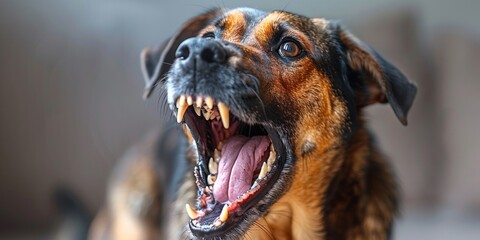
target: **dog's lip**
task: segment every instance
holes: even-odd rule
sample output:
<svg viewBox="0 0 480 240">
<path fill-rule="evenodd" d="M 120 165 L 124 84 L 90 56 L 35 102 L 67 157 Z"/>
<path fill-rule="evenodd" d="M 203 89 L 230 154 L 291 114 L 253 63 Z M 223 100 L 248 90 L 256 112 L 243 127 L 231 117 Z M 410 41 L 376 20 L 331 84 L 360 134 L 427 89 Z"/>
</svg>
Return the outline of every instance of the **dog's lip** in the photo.
<svg viewBox="0 0 480 240">
<path fill-rule="evenodd" d="M 276 152 L 276 159 L 268 173 L 257 186 L 249 190 L 236 201 L 231 202 L 228 207 L 228 217 L 226 221 L 216 225 L 214 220 L 209 224 L 199 224 L 198 217 L 190 220 L 189 225 L 192 234 L 198 237 L 205 238 L 217 236 L 228 232 L 245 218 L 244 214 L 254 206 L 258 204 L 274 185 L 279 177 L 286 161 L 286 150 L 280 135 L 274 128 L 265 123 L 256 123 L 264 128 Z M 195 122 L 196 121 L 192 108 L 189 113 L 184 115 L 183 120 L 186 124 L 197 146 L 198 155 L 195 173 L 197 177 L 197 184 L 199 188 L 199 193 L 197 197 L 199 200 L 204 196 L 201 192 L 206 183 L 200 179 L 205 179 L 205 170 L 199 170 L 199 168 L 208 169 L 208 160 L 202 154 L 200 139 L 200 135 L 199 131 L 204 131 L 201 129 L 197 129 Z M 217 203 L 207 212 L 196 211 L 204 216 L 212 214 L 215 218 L 225 204 Z M 236 116 L 235 112 L 230 110 L 232 115 Z M 186 207 L 188 212 L 189 206 Z"/>
</svg>

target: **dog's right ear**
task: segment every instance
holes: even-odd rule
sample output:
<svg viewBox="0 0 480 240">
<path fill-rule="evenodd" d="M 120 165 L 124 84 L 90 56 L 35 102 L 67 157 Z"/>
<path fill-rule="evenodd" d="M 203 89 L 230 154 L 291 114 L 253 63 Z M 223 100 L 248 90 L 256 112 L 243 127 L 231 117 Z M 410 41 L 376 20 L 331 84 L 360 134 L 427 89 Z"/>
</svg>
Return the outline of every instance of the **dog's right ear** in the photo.
<svg viewBox="0 0 480 240">
<path fill-rule="evenodd" d="M 175 52 L 180 43 L 188 38 L 196 36 L 200 30 L 207 26 L 211 21 L 214 18 L 225 10 L 219 8 L 218 9 L 214 9 L 191 19 L 182 25 L 182 27 L 171 37 L 158 47 L 154 48 L 145 48 L 142 52 L 140 57 L 142 73 L 145 81 L 145 86 L 143 98 L 146 99 L 150 96 L 153 90 L 168 72 L 175 59 Z"/>
</svg>

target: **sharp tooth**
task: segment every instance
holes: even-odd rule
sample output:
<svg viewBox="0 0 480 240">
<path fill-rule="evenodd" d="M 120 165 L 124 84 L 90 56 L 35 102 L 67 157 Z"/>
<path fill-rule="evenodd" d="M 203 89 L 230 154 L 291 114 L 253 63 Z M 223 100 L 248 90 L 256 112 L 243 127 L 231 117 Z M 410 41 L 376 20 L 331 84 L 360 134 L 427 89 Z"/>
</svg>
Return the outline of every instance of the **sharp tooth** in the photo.
<svg viewBox="0 0 480 240">
<path fill-rule="evenodd" d="M 219 220 L 222 222 L 226 222 L 228 218 L 228 205 L 224 205 L 224 206 L 221 213 L 219 217 Z"/>
<path fill-rule="evenodd" d="M 205 98 L 205 103 L 206 103 L 209 109 L 213 109 L 213 107 L 214 101 L 212 97 L 208 96 Z"/>
<path fill-rule="evenodd" d="M 221 157 L 221 152 L 219 150 L 215 148 L 214 151 L 214 160 L 217 162 L 219 162 Z"/>
<path fill-rule="evenodd" d="M 194 109 L 195 113 L 199 116 L 201 116 L 201 109 L 195 106 Z"/>
<path fill-rule="evenodd" d="M 220 102 L 219 101 L 218 106 L 217 104 L 219 110 L 222 121 L 224 128 L 228 129 L 229 127 L 230 122 L 229 115 L 229 109 L 224 103 Z"/>
<path fill-rule="evenodd" d="M 179 109 L 178 107 L 177 118 L 177 122 L 180 123 L 183 119 L 185 113 L 188 107 L 188 105 L 184 104 L 180 104 Z"/>
<path fill-rule="evenodd" d="M 257 179 L 259 179 L 259 180 L 265 177 L 267 173 L 267 164 L 264 162 L 263 162 L 261 170 Z"/>
<path fill-rule="evenodd" d="M 196 106 L 199 108 L 201 108 L 203 104 L 203 100 L 201 96 L 197 96 L 196 102 Z"/>
<path fill-rule="evenodd" d="M 210 158 L 208 165 L 209 170 L 210 174 L 216 174 L 218 171 L 218 166 L 216 161 L 212 158 Z"/>
<path fill-rule="evenodd" d="M 193 98 L 191 96 L 187 96 L 186 100 L 188 105 L 192 105 L 193 103 Z"/>
<path fill-rule="evenodd" d="M 258 183 L 261 181 L 257 179 L 258 180 L 254 181 L 254 183 L 251 187 L 250 189 L 254 189 L 257 185 L 258 187 Z"/>
<path fill-rule="evenodd" d="M 212 113 L 210 117 L 210 120 L 214 120 L 216 118 L 215 114 Z"/>
<path fill-rule="evenodd" d="M 178 103 L 179 106 L 185 105 L 185 95 L 181 95 L 179 98 Z"/>
<path fill-rule="evenodd" d="M 216 180 L 216 176 L 215 175 L 211 175 L 211 174 L 207 176 L 207 181 L 208 185 L 212 185 L 214 184 Z"/>
<path fill-rule="evenodd" d="M 207 120 L 210 120 L 210 116 L 212 114 L 208 111 L 204 111 L 206 112 L 202 112 L 205 119 L 205 120 L 209 121 Z"/>
<path fill-rule="evenodd" d="M 180 105 L 180 99 L 179 97 L 176 101 L 176 107 L 178 108 Z"/>
<path fill-rule="evenodd" d="M 220 220 L 216 220 L 218 221 L 215 221 L 213 225 L 216 227 L 218 227 L 222 225 L 222 222 Z"/>
<path fill-rule="evenodd" d="M 276 157 L 276 153 L 274 151 L 270 151 L 269 159 L 268 157 L 267 163 L 269 166 L 273 165 L 274 161 L 275 163 Z"/>
<path fill-rule="evenodd" d="M 224 144 L 223 141 L 220 141 L 218 144 L 217 149 L 219 149 L 221 151 L 223 147 Z"/>
<path fill-rule="evenodd" d="M 186 211 L 188 215 L 191 219 L 195 219 L 196 218 L 199 216 L 198 212 L 195 210 L 187 203 L 186 206 Z"/>
</svg>

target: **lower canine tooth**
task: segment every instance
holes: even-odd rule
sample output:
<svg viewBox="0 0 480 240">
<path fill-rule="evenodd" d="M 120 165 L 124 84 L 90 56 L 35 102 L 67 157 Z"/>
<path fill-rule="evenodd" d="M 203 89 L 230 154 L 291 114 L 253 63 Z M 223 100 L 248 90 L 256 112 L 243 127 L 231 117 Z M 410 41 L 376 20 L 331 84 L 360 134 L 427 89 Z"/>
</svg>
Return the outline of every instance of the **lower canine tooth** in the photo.
<svg viewBox="0 0 480 240">
<path fill-rule="evenodd" d="M 263 162 L 260 173 L 259 174 L 258 179 L 261 179 L 265 177 L 267 173 L 268 168 L 266 163 L 264 162 Z"/>
<path fill-rule="evenodd" d="M 222 222 L 226 222 L 228 218 L 228 205 L 224 205 L 224 206 L 220 215 L 219 220 Z"/>
<path fill-rule="evenodd" d="M 276 155 L 275 151 L 270 151 L 270 154 L 268 159 L 267 162 L 269 169 L 272 166 L 275 161 L 276 157 Z"/>
<path fill-rule="evenodd" d="M 208 175 L 207 177 L 207 181 L 208 185 L 212 185 L 214 184 L 216 180 L 216 176 L 212 175 Z"/>
<path fill-rule="evenodd" d="M 210 158 L 209 161 L 208 166 L 210 174 L 216 174 L 218 171 L 218 166 L 216 161 L 212 158 Z"/>
<path fill-rule="evenodd" d="M 187 203 L 186 206 L 186 211 L 188 215 L 191 219 L 195 219 L 196 218 L 199 216 L 198 212 L 195 210 Z"/>
</svg>

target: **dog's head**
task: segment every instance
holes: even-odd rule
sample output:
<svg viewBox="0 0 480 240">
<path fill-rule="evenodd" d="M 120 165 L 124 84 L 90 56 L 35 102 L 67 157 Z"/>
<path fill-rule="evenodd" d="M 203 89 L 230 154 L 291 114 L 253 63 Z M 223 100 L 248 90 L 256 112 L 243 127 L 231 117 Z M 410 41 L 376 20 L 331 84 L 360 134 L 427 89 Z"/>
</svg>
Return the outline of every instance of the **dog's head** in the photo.
<svg viewBox="0 0 480 240">
<path fill-rule="evenodd" d="M 252 9 L 242 8 L 229 11 L 219 9 L 208 12 L 189 21 L 172 37 L 157 49 L 146 49 L 142 54 L 142 63 L 146 84 L 146 98 L 157 84 L 165 83 L 170 108 L 175 112 L 178 122 L 184 124 L 186 132 L 191 138 L 198 155 L 194 172 L 197 180 L 198 192 L 196 209 L 186 206 L 190 217 L 189 227 L 194 237 L 211 238 L 217 236 L 239 236 L 290 188 L 294 177 L 300 174 L 296 168 L 303 161 L 315 161 L 309 155 L 343 146 L 359 123 L 361 108 L 372 103 L 389 103 L 397 117 L 403 124 L 407 123 L 407 113 L 414 99 L 416 88 L 394 67 L 374 51 L 335 22 L 317 18 L 313 19 L 281 11 L 267 13 Z"/>
</svg>

